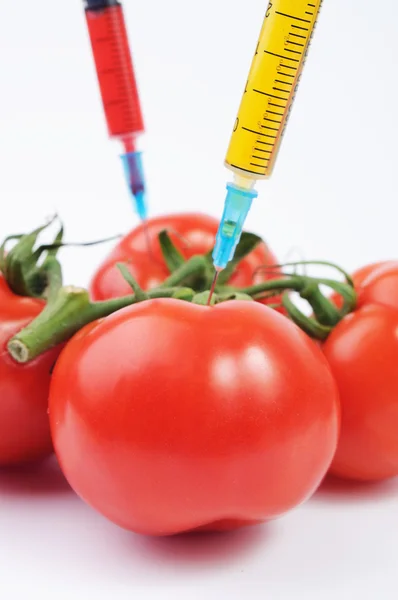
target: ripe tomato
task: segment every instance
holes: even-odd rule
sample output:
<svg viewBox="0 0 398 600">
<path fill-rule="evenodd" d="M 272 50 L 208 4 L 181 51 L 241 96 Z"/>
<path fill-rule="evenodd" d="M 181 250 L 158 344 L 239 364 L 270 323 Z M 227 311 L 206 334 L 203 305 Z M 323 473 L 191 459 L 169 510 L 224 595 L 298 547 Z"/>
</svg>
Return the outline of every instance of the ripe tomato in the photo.
<svg viewBox="0 0 398 600">
<path fill-rule="evenodd" d="M 342 477 L 361 480 L 380 480 L 398 475 L 398 379 L 397 375 L 398 355 L 398 311 L 390 307 L 375 304 L 365 306 L 344 318 L 336 327 L 322 347 L 339 387 L 342 411 L 341 433 L 337 450 L 330 472 Z"/>
<path fill-rule="evenodd" d="M 167 535 L 195 529 L 223 530 L 261 522 L 279 516 L 308 498 L 318 486 L 330 464 L 336 448 L 339 418 L 338 396 L 335 383 L 322 353 L 310 339 L 283 316 L 254 302 L 230 302 L 210 308 L 174 300 L 160 299 L 131 306 L 84 328 L 68 343 L 55 367 L 50 393 L 50 420 L 55 449 L 67 479 L 78 494 L 101 513 L 124 528 L 150 535 Z"/>
<path fill-rule="evenodd" d="M 150 219 L 147 224 L 147 232 L 142 225 L 133 230 L 120 241 L 95 274 L 91 282 L 90 291 L 93 300 L 102 300 L 131 294 L 131 288 L 116 267 L 116 263 L 130 261 L 129 268 L 135 278 L 143 289 L 151 289 L 160 284 L 170 274 L 163 259 L 157 235 L 163 230 L 167 230 L 173 242 L 186 259 L 198 254 L 206 254 L 213 246 L 218 227 L 218 221 L 210 216 L 199 214 L 176 214 Z M 277 264 L 276 258 L 263 242 L 247 257 L 241 262 L 230 281 L 231 285 L 241 287 L 265 281 L 271 278 L 269 273 L 253 275 L 256 269 L 261 266 Z M 151 251 L 148 253 L 148 238 Z"/>
<path fill-rule="evenodd" d="M 56 359 L 60 349 L 53 349 L 26 365 L 21 365 L 14 362 L 8 354 L 6 346 L 9 339 L 38 315 L 45 305 L 41 300 L 19 296 L 12 293 L 3 277 L 0 276 L 0 434 L 0 467 L 44 458 L 52 453 L 52 445 L 47 411 L 50 380 L 50 370 Z"/>
</svg>

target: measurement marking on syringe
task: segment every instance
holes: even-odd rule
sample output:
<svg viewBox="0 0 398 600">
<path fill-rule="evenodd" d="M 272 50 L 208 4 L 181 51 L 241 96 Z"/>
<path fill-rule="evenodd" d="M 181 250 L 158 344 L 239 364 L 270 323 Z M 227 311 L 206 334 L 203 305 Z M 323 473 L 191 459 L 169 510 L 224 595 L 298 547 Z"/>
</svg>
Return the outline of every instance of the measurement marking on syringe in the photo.
<svg viewBox="0 0 398 600">
<path fill-rule="evenodd" d="M 256 143 L 258 144 L 267 145 L 272 147 L 275 145 L 272 143 L 266 142 L 260 141 L 262 140 L 257 140 Z"/>
<path fill-rule="evenodd" d="M 297 71 L 298 69 L 299 68 L 295 66 L 281 65 L 284 69 L 289 69 Z M 290 58 L 289 60 L 291 60 Z M 299 62 L 298 60 L 297 62 Z"/>
<path fill-rule="evenodd" d="M 283 117 L 284 115 L 284 113 L 274 112 L 276 111 L 271 111 L 267 110 L 267 114 L 271 114 Z"/>
<path fill-rule="evenodd" d="M 242 129 L 251 133 L 253 133 L 263 137 L 272 137 L 274 136 L 270 136 L 261 132 L 256 131 L 245 127 L 242 127 Z M 274 139 L 276 139 L 275 137 Z"/>
<path fill-rule="evenodd" d="M 291 15 L 277 11 L 276 10 L 275 14 L 280 14 L 278 15 L 282 16 L 303 22 L 310 23 L 311 23 L 311 20 L 309 20 L 301 18 Z"/>
<path fill-rule="evenodd" d="M 293 84 L 293 82 L 287 82 L 280 80 L 275 80 L 275 83 L 280 83 L 284 85 L 287 85 L 292 86 Z M 273 88 L 276 89 L 278 88 Z"/>
<path fill-rule="evenodd" d="M 287 52 L 288 52 L 300 55 L 302 54 L 302 52 L 288 49 L 287 47 L 285 50 Z"/>
<path fill-rule="evenodd" d="M 264 53 L 267 54 L 283 59 L 295 62 L 301 62 L 297 59 L 291 58 L 290 57 L 278 54 L 265 50 Z"/>
<path fill-rule="evenodd" d="M 253 155 L 252 158 L 255 159 L 261 160 L 264 161 L 268 161 L 269 159 L 269 158 Z M 254 164 L 253 166 L 255 166 Z"/>
<path fill-rule="evenodd" d="M 254 148 L 255 151 L 257 151 L 265 153 L 272 154 L 272 151 L 270 150 L 265 150 L 258 148 Z"/>
<path fill-rule="evenodd" d="M 259 167 L 260 168 L 264 168 L 264 165 L 260 165 L 255 163 L 250 163 L 251 166 Z"/>
<path fill-rule="evenodd" d="M 307 11 L 304 13 L 312 16 L 315 14 L 312 12 Z"/>
<path fill-rule="evenodd" d="M 310 29 L 306 28 L 299 26 L 295 25 L 291 25 L 291 27 L 297 29 L 305 31 L 310 31 L 308 30 Z"/>
<path fill-rule="evenodd" d="M 283 76 L 290 77 L 294 78 L 295 76 L 294 74 L 282 73 L 280 70 L 279 75 Z"/>
<path fill-rule="evenodd" d="M 280 124 L 282 122 L 279 120 L 277 120 L 266 118 L 265 117 L 264 121 Z M 269 112 L 271 111 L 267 111 L 267 113 Z M 283 116 L 282 114 L 281 116 Z"/>
<path fill-rule="evenodd" d="M 296 42 L 292 42 L 288 40 L 287 39 L 287 43 L 291 45 L 294 45 L 300 47 L 305 47 L 305 44 L 298 43 Z"/>
<path fill-rule="evenodd" d="M 279 99 L 279 100 L 287 102 L 288 99 L 281 97 L 273 95 L 270 94 L 256 89 L 253 89 L 254 92 L 270 97 L 270 98 Z M 286 107 L 282 107 L 280 108 L 284 108 Z"/>
<path fill-rule="evenodd" d="M 314 4 L 308 3 L 308 6 L 315 8 L 317 6 Z"/>
<path fill-rule="evenodd" d="M 275 132 L 279 131 L 279 128 L 275 128 L 262 125 L 261 126 L 262 128 L 273 131 L 277 131 Z"/>
<path fill-rule="evenodd" d="M 257 175 L 263 175 L 263 173 L 261 171 L 259 174 L 259 172 L 247 169 L 244 169 L 244 168 L 237 165 L 231 163 L 231 167 L 238 169 L 245 172 Z M 263 168 L 263 166 L 257 165 L 258 166 L 261 168 Z"/>
<path fill-rule="evenodd" d="M 277 107 L 280 108 L 284 109 L 287 107 L 283 106 L 273 103 L 269 102 L 269 106 Z"/>
<path fill-rule="evenodd" d="M 306 36 L 292 33 L 288 34 L 291 35 L 293 37 L 295 37 L 303 39 L 307 39 L 307 37 Z"/>
</svg>

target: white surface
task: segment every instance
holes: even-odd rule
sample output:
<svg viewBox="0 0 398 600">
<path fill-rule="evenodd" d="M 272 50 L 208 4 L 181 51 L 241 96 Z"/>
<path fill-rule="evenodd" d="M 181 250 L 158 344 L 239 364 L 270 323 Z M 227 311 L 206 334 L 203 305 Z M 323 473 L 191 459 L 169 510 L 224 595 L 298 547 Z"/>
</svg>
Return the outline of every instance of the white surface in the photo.
<svg viewBox="0 0 398 600">
<path fill-rule="evenodd" d="M 398 596 L 398 482 L 364 488 L 355 486 L 323 489 L 307 505 L 274 524 L 224 536 L 152 541 L 123 532 L 98 516 L 73 495 L 57 472 L 46 468 L 38 473 L 0 473 L 0 597 L 6 600 L 33 598 L 66 600 L 129 598 L 169 600 L 215 598 L 350 600 L 388 600 Z M 397 256 L 396 170 L 398 119 L 396 110 L 398 45 L 396 33 L 398 6 L 395 0 L 350 2 L 343 0 L 326 0 L 273 180 L 262 185 L 247 226 L 266 236 L 282 259 L 292 247 L 299 247 L 305 257 L 335 260 L 350 269 L 370 261 Z M 0 1 L 0 237 L 31 228 L 56 209 L 66 223 L 68 240 L 87 240 L 124 231 L 137 222 L 132 216 L 115 147 L 108 144 L 80 0 Z M 145 160 L 150 187 L 152 214 L 169 211 L 201 209 L 220 216 L 226 178 L 223 159 L 267 1 L 203 0 L 196 4 L 185 0 L 124 2 L 137 67 L 148 133 Z M 63 252 L 67 282 L 85 284 L 94 266 L 110 247 L 85 250 L 85 262 L 77 260 L 77 250 Z"/>
</svg>

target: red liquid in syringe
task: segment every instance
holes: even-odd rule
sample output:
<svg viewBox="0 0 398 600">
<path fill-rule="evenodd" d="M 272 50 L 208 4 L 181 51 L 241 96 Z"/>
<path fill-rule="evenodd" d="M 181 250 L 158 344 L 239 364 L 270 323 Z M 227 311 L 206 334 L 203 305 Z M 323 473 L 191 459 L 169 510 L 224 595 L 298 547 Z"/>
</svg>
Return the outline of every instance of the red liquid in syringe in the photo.
<svg viewBox="0 0 398 600">
<path fill-rule="evenodd" d="M 104 110 L 110 136 L 119 138 L 123 141 L 126 153 L 136 151 L 134 141 L 136 135 L 144 132 L 144 125 L 132 60 L 127 35 L 122 6 L 117 4 L 105 8 L 92 10 L 86 8 L 86 17 L 96 68 Z"/>
</svg>

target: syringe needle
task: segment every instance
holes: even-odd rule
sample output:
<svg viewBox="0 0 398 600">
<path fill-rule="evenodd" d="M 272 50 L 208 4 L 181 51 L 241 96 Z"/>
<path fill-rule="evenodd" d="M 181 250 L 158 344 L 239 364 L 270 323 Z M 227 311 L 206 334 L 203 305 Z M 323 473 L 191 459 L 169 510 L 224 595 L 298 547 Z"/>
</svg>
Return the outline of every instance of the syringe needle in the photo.
<svg viewBox="0 0 398 600">
<path fill-rule="evenodd" d="M 220 271 L 216 270 L 215 273 L 210 291 L 208 299 L 207 306 L 209 306 L 211 305 L 211 301 L 214 293 L 217 282 L 218 276 Z"/>
</svg>

